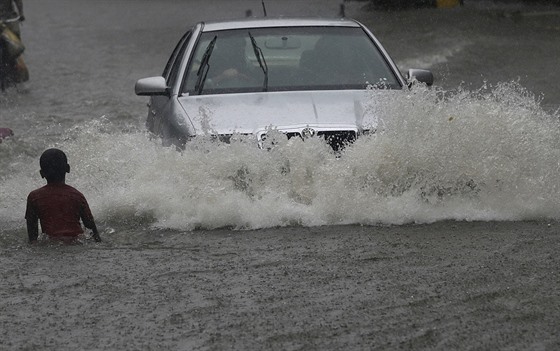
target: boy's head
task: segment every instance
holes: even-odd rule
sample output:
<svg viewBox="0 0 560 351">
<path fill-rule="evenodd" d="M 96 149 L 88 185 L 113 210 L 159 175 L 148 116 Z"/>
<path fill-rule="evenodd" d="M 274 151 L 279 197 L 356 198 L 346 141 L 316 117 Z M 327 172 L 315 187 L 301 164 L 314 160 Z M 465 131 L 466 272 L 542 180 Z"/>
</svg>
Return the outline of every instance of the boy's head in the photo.
<svg viewBox="0 0 560 351">
<path fill-rule="evenodd" d="M 60 182 L 65 180 L 65 174 L 70 172 L 70 166 L 68 165 L 67 158 L 64 152 L 60 150 L 55 148 L 51 148 L 43 152 L 40 158 L 40 173 L 43 178 L 46 178 L 47 182 Z"/>
</svg>

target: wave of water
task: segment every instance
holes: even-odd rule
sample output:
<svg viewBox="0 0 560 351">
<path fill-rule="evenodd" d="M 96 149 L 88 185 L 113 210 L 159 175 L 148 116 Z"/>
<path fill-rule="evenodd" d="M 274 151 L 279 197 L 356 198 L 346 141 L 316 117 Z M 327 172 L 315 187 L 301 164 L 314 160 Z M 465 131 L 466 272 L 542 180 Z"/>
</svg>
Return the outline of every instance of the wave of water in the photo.
<svg viewBox="0 0 560 351">
<path fill-rule="evenodd" d="M 56 145 L 67 153 L 71 167 L 67 182 L 85 193 L 100 228 L 141 226 L 178 230 L 211 229 L 223 227 L 250 229 L 295 225 L 310 226 L 345 224 L 382 225 L 432 222 L 442 220 L 522 220 L 549 218 L 556 219 L 560 210 L 560 138 L 559 113 L 544 112 L 538 99 L 514 81 L 469 91 L 461 88 L 451 91 L 420 87 L 391 96 L 372 90 L 369 112 L 379 117 L 378 133 L 362 138 L 337 156 L 320 140 L 291 140 L 278 142 L 268 151 L 256 148 L 254 143 L 240 142 L 226 144 L 202 140 L 190 143 L 184 151 L 163 147 L 144 132 L 117 127 L 106 117 L 70 128 Z M 23 231 L 26 195 L 32 190 L 44 184 L 38 173 L 38 155 L 29 157 L 24 143 L 15 138 L 0 143 L 1 181 L 0 219 L 3 229 Z"/>
</svg>

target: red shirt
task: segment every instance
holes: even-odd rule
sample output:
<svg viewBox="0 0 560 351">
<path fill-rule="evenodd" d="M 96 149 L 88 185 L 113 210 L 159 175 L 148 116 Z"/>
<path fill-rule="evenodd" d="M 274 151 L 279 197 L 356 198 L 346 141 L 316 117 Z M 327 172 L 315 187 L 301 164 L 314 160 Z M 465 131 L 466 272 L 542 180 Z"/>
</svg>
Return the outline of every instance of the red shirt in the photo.
<svg viewBox="0 0 560 351">
<path fill-rule="evenodd" d="M 85 223 L 93 223 L 93 218 L 88 204 L 83 194 L 74 188 L 63 183 L 55 183 L 53 184 L 48 184 L 31 192 L 28 196 L 25 219 L 39 218 L 42 231 L 51 237 L 74 237 L 84 232 L 80 224 L 80 218 Z"/>
</svg>

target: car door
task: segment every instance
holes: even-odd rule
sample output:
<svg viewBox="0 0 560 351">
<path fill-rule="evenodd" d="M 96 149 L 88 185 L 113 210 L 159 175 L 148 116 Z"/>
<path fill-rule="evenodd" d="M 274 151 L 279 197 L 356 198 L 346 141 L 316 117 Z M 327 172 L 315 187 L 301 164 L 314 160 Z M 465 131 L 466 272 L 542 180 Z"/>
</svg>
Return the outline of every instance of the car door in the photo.
<svg viewBox="0 0 560 351">
<path fill-rule="evenodd" d="M 174 95 L 171 90 L 167 95 L 152 96 L 149 101 L 148 106 L 148 115 L 146 123 L 147 129 L 151 132 L 161 137 L 163 136 L 166 121 L 164 117 L 164 113 Z M 187 31 L 180 40 L 173 51 L 166 65 L 162 75 L 165 78 L 167 86 L 171 89 L 175 84 L 181 64 L 182 58 L 187 47 L 192 31 Z"/>
</svg>

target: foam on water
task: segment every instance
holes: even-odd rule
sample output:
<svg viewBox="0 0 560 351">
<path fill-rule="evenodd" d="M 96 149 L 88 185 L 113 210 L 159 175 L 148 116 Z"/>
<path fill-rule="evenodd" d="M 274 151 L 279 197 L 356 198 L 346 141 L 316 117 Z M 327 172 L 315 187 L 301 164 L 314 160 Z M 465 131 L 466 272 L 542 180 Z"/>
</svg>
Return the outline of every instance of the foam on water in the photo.
<svg viewBox="0 0 560 351">
<path fill-rule="evenodd" d="M 269 151 L 259 149 L 251 142 L 240 141 L 227 144 L 203 140 L 193 141 L 181 152 L 165 147 L 141 131 L 117 130 L 109 119 L 103 118 L 67 130 L 65 138 L 56 145 L 68 154 L 71 170 L 66 181 L 86 194 L 100 227 L 145 225 L 155 228 L 187 230 L 227 227 L 250 229 L 292 225 L 312 226 L 342 224 L 381 224 L 426 223 L 442 220 L 522 220 L 559 217 L 560 203 L 559 188 L 560 132 L 557 113 L 551 115 L 541 108 L 538 99 L 514 81 L 472 91 L 461 89 L 446 92 L 419 86 L 392 96 L 372 89 L 368 112 L 379 118 L 378 130 L 374 135 L 363 137 L 337 156 L 320 140 L 284 140 L 280 135 L 273 138 L 276 142 Z M 2 168 L 9 167 L 14 173 L 2 173 L 0 220 L 4 229 L 22 229 L 24 225 L 25 200 L 29 191 L 45 184 L 38 174 L 38 156 L 16 155 L 14 141 L 6 140 L 0 147 Z"/>
</svg>

